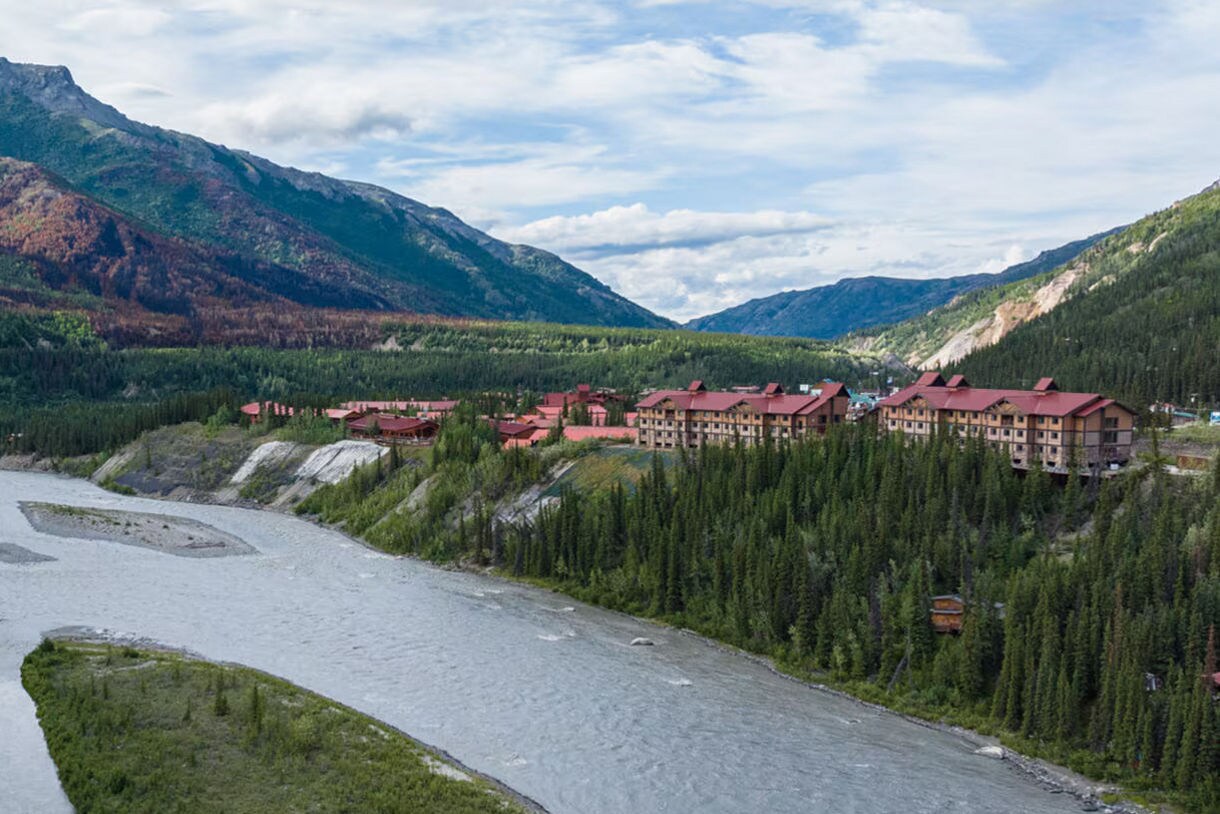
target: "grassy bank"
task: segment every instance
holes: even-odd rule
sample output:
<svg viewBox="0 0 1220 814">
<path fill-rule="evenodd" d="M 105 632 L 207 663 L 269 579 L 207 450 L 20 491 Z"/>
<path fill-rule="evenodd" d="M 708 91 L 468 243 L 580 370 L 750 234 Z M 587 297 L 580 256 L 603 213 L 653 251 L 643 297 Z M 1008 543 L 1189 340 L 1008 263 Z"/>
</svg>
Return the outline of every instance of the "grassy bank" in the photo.
<svg viewBox="0 0 1220 814">
<path fill-rule="evenodd" d="M 38 715 L 67 796 L 79 812 L 265 812 L 269 811 L 478 813 L 528 810 L 485 781 L 465 776 L 410 739 L 372 719 L 287 683 L 250 669 L 191 660 L 180 655 L 84 643 L 44 642 L 23 662 L 22 682 L 36 703 Z"/>
</svg>

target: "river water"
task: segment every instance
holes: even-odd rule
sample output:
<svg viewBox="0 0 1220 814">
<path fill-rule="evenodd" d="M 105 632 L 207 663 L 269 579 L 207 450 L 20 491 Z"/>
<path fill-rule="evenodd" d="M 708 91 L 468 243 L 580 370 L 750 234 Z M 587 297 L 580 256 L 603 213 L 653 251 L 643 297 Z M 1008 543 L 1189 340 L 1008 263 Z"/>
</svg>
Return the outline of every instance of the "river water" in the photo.
<svg viewBox="0 0 1220 814">
<path fill-rule="evenodd" d="M 680 812 L 1068 812 L 1080 809 L 1070 796 L 1049 794 L 1004 762 L 977 756 L 964 740 L 784 679 L 753 662 L 686 636 L 575 602 L 559 594 L 374 553 L 338 534 L 283 515 L 217 506 L 173 503 L 118 496 L 83 481 L 31 473 L 0 472 L 0 539 L 57 559 L 51 562 L 0 565 L 0 807 L 3 813 L 71 811 L 60 789 L 30 702 L 19 684 L 19 662 L 46 631 L 74 625 L 140 637 L 268 671 L 390 723 L 542 803 L 553 814 Z M 237 536 L 259 550 L 252 556 L 192 560 L 115 543 L 54 537 L 34 532 L 17 507 L 22 499 L 193 517 Z M 656 641 L 655 647 L 628 646 L 640 635 Z"/>
</svg>

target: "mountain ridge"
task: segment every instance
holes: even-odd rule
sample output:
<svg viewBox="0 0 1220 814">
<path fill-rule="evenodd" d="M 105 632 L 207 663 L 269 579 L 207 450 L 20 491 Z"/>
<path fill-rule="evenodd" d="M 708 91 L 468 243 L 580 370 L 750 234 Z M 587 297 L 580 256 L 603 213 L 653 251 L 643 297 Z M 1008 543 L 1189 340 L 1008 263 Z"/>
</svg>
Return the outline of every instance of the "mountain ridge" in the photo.
<svg viewBox="0 0 1220 814">
<path fill-rule="evenodd" d="M 1220 401 L 1220 183 L 1214 183 L 1105 237 L 1067 263 L 1042 274 L 1005 285 L 971 291 L 920 317 L 844 337 L 844 343 L 856 352 L 891 355 L 914 369 L 954 367 L 977 381 L 1026 386 L 1042 375 L 1053 375 L 1071 387 L 1110 390 L 1144 399 L 1186 399 L 1208 393 L 1207 401 Z"/>
<path fill-rule="evenodd" d="M 156 232 L 196 244 L 207 252 L 233 254 L 295 274 L 301 285 L 323 291 L 347 290 L 344 298 L 310 305 L 348 307 L 346 300 L 360 300 L 368 308 L 459 317 L 517 319 L 632 327 L 674 327 L 674 323 L 631 302 L 583 271 L 541 249 L 504 243 L 464 223 L 451 213 L 365 182 L 342 180 L 289 167 L 187 134 L 135 122 L 81 90 L 65 67 L 23 65 L 0 58 L 0 154 L 46 168 L 82 194 Z"/>
<path fill-rule="evenodd" d="M 911 279 L 873 275 L 847 278 L 826 286 L 769 295 L 688 322 L 683 326 L 694 330 L 831 339 L 874 326 L 896 323 L 922 314 L 970 291 L 1019 280 L 1042 273 L 1069 260 L 1115 230 L 1111 230 L 1038 253 L 1035 258 L 1009 267 L 998 273 L 979 273 L 945 278 Z"/>
</svg>

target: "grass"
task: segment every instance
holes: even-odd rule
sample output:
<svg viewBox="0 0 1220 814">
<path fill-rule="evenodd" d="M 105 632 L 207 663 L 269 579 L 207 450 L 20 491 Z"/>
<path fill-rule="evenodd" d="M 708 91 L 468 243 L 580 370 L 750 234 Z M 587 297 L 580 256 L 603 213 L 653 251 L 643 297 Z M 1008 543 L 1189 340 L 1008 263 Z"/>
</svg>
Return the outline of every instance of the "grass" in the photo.
<svg viewBox="0 0 1220 814">
<path fill-rule="evenodd" d="M 1166 441 L 1193 443 L 1210 446 L 1220 447 L 1220 425 L 1211 425 L 1198 424 L 1175 428 L 1166 434 Z"/>
<path fill-rule="evenodd" d="M 653 455 L 659 455 L 667 466 L 672 464 L 676 457 L 672 452 L 651 450 L 645 448 L 621 446 L 608 446 L 593 450 L 579 457 L 567 471 L 545 492 L 545 496 L 558 496 L 566 488 L 573 488 L 589 493 L 606 490 L 617 482 L 630 490 L 651 467 Z"/>
<path fill-rule="evenodd" d="M 254 670 L 194 660 L 176 654 L 94 644 L 44 641 L 22 664 L 22 680 L 34 703 L 66 795 L 79 812 L 257 812 L 278 811 L 470 814 L 526 810 L 506 794 L 481 779 L 460 780 L 444 776 L 434 769 L 440 758 L 407 737 L 341 705 Z"/>
</svg>

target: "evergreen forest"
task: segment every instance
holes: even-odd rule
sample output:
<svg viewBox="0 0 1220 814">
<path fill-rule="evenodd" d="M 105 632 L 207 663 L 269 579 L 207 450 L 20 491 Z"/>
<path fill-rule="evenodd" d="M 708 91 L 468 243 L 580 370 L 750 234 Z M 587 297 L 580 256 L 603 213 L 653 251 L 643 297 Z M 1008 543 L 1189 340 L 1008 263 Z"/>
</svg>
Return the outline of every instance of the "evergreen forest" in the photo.
<svg viewBox="0 0 1220 814">
<path fill-rule="evenodd" d="M 519 524 L 502 542 L 501 565 L 514 575 L 547 582 L 586 600 L 669 622 L 772 657 L 793 672 L 844 686 L 855 694 L 908 711 L 1002 734 L 1013 744 L 1098 777 L 1165 793 L 1202 811 L 1220 807 L 1220 708 L 1213 676 L 1217 671 L 1216 626 L 1220 619 L 1220 469 L 1206 476 L 1176 477 L 1154 465 L 1108 481 L 1054 483 L 1044 471 L 1022 476 L 982 445 L 943 438 L 921 445 L 848 428 L 819 442 L 757 447 L 704 447 L 666 469 L 659 459 L 632 489 L 618 486 L 598 494 L 568 493 L 530 524 Z M 931 597 L 959 593 L 966 606 L 960 635 L 937 635 L 930 622 Z"/>
</svg>

